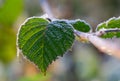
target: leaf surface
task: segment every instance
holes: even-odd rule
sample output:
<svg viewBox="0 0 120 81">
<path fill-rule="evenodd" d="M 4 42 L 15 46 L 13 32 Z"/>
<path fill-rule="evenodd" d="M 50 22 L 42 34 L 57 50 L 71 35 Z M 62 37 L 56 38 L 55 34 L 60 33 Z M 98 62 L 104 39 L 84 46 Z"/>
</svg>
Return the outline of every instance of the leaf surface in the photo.
<svg viewBox="0 0 120 81">
<path fill-rule="evenodd" d="M 41 18 L 32 18 L 25 22 L 25 24 L 21 26 L 18 36 L 18 43 L 19 47 L 22 51 L 24 56 L 26 56 L 30 61 L 35 63 L 41 70 L 41 71 L 45 73 L 47 69 L 48 65 L 52 63 L 52 61 L 57 59 L 57 56 L 63 56 L 63 55 L 72 45 L 74 41 L 74 34 L 72 26 L 67 23 L 64 21 L 54 21 L 50 22 L 45 19 Z"/>
<path fill-rule="evenodd" d="M 82 20 L 78 19 L 76 20 L 70 20 L 69 23 L 77 30 L 83 32 L 90 32 L 91 30 L 91 28 L 89 24 Z"/>
</svg>

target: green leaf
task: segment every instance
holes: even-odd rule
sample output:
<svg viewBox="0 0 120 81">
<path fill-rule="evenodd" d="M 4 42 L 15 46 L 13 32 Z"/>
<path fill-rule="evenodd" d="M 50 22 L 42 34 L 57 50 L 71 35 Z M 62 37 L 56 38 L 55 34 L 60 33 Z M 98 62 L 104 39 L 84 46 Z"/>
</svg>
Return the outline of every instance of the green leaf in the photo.
<svg viewBox="0 0 120 81">
<path fill-rule="evenodd" d="M 105 29 L 117 29 L 115 28 L 120 29 L 120 17 L 116 18 L 117 17 L 112 17 L 114 18 L 111 18 L 105 22 L 102 23 L 98 25 L 96 31 L 99 31 Z M 120 32 L 109 32 L 101 36 L 103 38 L 111 38 L 115 37 L 119 38 L 120 36 Z"/>
<path fill-rule="evenodd" d="M 67 21 L 77 30 L 83 32 L 90 32 L 91 30 L 91 28 L 89 24 L 82 20 L 78 19 L 77 20 L 73 20 Z"/>
<path fill-rule="evenodd" d="M 0 5 L 0 24 L 5 25 L 12 25 L 20 14 L 22 12 L 23 8 L 23 0 L 2 0 L 2 3 Z"/>
<path fill-rule="evenodd" d="M 23 25 L 22 25 L 18 35 L 18 43 L 19 47 L 22 51 L 24 56 L 25 56 L 31 61 L 35 63 L 41 70 L 41 71 L 45 73 L 48 66 L 48 65 L 52 63 L 52 61 L 57 59 L 57 56 L 61 56 L 72 46 L 74 39 L 74 34 L 72 26 L 67 23 L 64 21 L 57 21 L 49 22 L 46 20 L 42 18 L 31 18 Z"/>
</svg>

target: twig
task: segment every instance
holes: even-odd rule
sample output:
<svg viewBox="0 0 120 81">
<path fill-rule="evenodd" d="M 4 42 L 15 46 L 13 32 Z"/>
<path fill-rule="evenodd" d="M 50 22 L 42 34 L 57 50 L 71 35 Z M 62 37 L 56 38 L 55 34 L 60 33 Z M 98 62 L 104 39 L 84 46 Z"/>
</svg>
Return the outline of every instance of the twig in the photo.
<svg viewBox="0 0 120 81">
<path fill-rule="evenodd" d="M 82 32 L 75 30 L 74 31 L 75 35 L 77 35 L 77 36 L 86 40 L 88 40 L 88 38 L 90 34 Z"/>
<path fill-rule="evenodd" d="M 118 58 L 120 58 L 120 47 L 117 43 L 110 41 L 109 41 L 105 39 L 103 39 L 97 36 L 90 35 L 88 38 L 91 43 L 100 50 L 105 53 L 109 55 L 112 55 Z"/>
<path fill-rule="evenodd" d="M 97 36 L 101 36 L 107 33 L 112 32 L 120 32 L 120 29 L 118 28 L 113 28 L 109 29 L 102 29 L 94 34 Z"/>
<path fill-rule="evenodd" d="M 89 41 L 91 43 L 96 47 L 103 52 L 108 53 L 106 54 L 112 55 L 118 58 L 120 58 L 120 46 L 115 43 L 112 42 L 105 39 L 103 39 L 99 37 L 100 35 L 100 34 L 86 33 L 75 30 L 74 33 L 79 37 Z M 102 35 L 109 32 L 120 32 L 120 30 L 114 29 L 109 29 L 111 30 L 107 30 L 103 31 L 106 33 L 102 33 Z"/>
</svg>

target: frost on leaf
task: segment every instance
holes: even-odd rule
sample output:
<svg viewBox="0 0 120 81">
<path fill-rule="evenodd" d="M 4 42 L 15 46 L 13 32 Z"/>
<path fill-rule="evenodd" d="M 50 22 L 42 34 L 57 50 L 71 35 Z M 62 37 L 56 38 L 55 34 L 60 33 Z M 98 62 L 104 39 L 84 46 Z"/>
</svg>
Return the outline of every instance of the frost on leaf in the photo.
<svg viewBox="0 0 120 81">
<path fill-rule="evenodd" d="M 52 61 L 57 59 L 57 56 L 63 56 L 63 55 L 72 45 L 74 41 L 74 35 L 72 26 L 67 23 L 64 21 L 56 21 L 50 22 L 45 19 L 41 18 L 30 18 L 22 25 L 19 31 L 18 38 L 18 43 L 19 49 L 21 49 L 24 56 L 26 56 L 31 62 L 35 63 L 42 72 L 45 73 L 47 69 L 48 65 L 52 63 Z"/>
<path fill-rule="evenodd" d="M 120 30 L 120 17 L 116 18 L 117 17 L 112 17 L 114 18 L 111 18 L 108 20 L 98 25 L 96 31 L 107 30 Z M 120 32 L 108 32 L 104 34 L 100 37 L 105 38 L 111 38 L 115 37 L 119 38 L 120 36 Z"/>
</svg>

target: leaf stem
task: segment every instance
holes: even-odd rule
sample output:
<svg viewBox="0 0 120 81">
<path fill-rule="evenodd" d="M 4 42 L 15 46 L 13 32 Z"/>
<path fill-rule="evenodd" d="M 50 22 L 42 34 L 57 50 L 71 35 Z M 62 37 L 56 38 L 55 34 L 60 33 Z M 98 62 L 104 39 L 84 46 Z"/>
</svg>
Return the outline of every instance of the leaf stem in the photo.
<svg viewBox="0 0 120 81">
<path fill-rule="evenodd" d="M 107 33 L 112 32 L 120 32 L 120 29 L 118 28 L 113 28 L 109 29 L 102 29 L 99 31 L 95 33 L 95 35 L 100 37 L 101 36 Z"/>
</svg>

